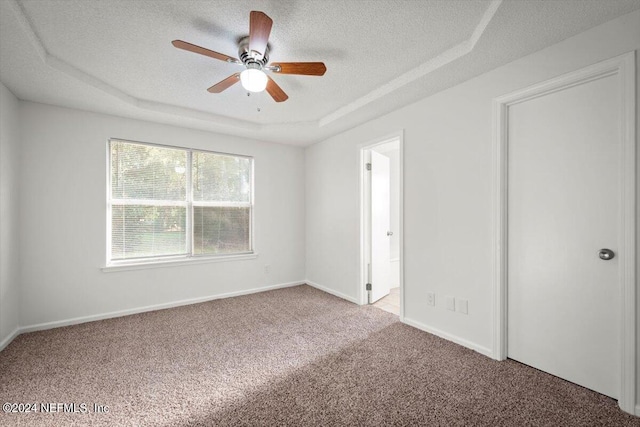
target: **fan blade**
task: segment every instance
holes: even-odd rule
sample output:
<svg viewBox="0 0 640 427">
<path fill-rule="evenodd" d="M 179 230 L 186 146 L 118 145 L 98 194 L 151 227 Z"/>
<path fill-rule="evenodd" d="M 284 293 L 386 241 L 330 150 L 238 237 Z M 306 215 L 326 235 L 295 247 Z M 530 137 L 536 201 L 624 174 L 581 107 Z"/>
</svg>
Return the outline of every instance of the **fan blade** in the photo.
<svg viewBox="0 0 640 427">
<path fill-rule="evenodd" d="M 266 50 L 269 37 L 273 22 L 265 13 L 257 11 L 250 11 L 250 29 L 249 50 L 258 52 L 263 58 Z"/>
<path fill-rule="evenodd" d="M 171 43 L 177 48 L 185 50 L 210 57 L 216 59 L 227 62 L 237 63 L 241 62 L 239 60 L 229 56 L 186 42 L 179 40 L 175 40 Z"/>
<path fill-rule="evenodd" d="M 210 93 L 220 93 L 240 81 L 240 73 L 236 73 L 214 85 L 207 89 Z"/>
<path fill-rule="evenodd" d="M 275 72 L 281 74 L 289 74 L 304 75 L 321 76 L 325 74 L 326 70 L 325 64 L 321 62 L 293 62 L 289 63 L 274 63 L 269 66 Z"/>
<path fill-rule="evenodd" d="M 282 102 L 288 100 L 288 95 L 268 76 L 268 80 L 266 90 L 276 102 Z"/>
</svg>

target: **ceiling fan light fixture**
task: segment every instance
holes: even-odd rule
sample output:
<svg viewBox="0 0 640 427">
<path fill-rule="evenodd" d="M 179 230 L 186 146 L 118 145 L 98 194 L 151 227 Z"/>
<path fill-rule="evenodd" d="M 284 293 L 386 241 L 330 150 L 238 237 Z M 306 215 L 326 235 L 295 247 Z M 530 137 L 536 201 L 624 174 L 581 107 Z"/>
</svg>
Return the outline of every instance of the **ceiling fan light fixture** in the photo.
<svg viewBox="0 0 640 427">
<path fill-rule="evenodd" d="M 267 75 L 260 69 L 256 68 L 248 68 L 241 72 L 240 77 L 241 83 L 244 89 L 251 92 L 260 92 L 264 91 L 267 85 L 268 79 Z"/>
<path fill-rule="evenodd" d="M 286 101 L 289 97 L 275 81 L 265 73 L 265 70 L 273 73 L 315 76 L 321 76 L 325 74 L 327 68 L 323 62 L 282 62 L 269 65 L 269 37 L 273 23 L 272 19 L 263 12 L 257 11 L 250 11 L 249 35 L 238 40 L 238 59 L 180 40 L 175 40 L 171 43 L 177 48 L 213 58 L 232 64 L 243 65 L 246 69 L 241 72 L 237 72 L 208 88 L 207 92 L 219 94 L 240 82 L 245 90 L 249 92 L 261 92 L 266 90 L 273 100 L 278 103 Z"/>
</svg>

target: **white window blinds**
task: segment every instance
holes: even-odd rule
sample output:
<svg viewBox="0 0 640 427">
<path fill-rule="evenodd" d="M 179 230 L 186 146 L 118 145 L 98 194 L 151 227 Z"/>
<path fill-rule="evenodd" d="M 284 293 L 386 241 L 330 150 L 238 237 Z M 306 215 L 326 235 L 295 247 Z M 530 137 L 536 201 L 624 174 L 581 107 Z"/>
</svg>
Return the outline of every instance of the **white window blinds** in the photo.
<svg viewBox="0 0 640 427">
<path fill-rule="evenodd" d="M 251 216 L 251 160 L 247 158 L 236 157 L 204 152 L 193 152 L 192 161 L 193 209 L 193 246 L 194 254 L 218 254 L 250 252 Z"/>
<path fill-rule="evenodd" d="M 224 255 L 252 252 L 252 159 L 246 157 L 115 140 L 110 140 L 110 178 L 109 205 L 110 249 L 108 262 L 141 261 L 155 258 Z"/>
</svg>

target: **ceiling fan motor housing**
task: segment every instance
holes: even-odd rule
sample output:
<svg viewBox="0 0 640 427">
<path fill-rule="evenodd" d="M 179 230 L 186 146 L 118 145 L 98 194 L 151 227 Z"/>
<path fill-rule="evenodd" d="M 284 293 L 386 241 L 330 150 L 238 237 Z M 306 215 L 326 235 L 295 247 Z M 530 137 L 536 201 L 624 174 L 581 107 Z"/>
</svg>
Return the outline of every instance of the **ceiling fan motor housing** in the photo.
<svg viewBox="0 0 640 427">
<path fill-rule="evenodd" d="M 239 44 L 239 49 L 238 54 L 240 59 L 244 65 L 248 68 L 261 68 L 265 66 L 268 62 L 269 58 L 269 46 L 267 45 L 264 55 L 262 55 L 258 52 L 252 51 L 249 48 L 249 37 L 247 36 L 242 39 Z M 258 67 L 254 66 L 249 66 L 252 64 L 256 64 Z"/>
</svg>

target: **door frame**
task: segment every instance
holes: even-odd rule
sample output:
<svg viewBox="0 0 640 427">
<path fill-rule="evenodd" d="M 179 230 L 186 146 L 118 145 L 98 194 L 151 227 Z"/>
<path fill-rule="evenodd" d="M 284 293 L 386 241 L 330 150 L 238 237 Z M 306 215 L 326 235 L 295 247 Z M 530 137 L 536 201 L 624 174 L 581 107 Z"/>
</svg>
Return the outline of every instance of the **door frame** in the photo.
<svg viewBox="0 0 640 427">
<path fill-rule="evenodd" d="M 508 156 L 508 110 L 509 106 L 613 75 L 618 76 L 620 122 L 619 127 L 622 141 L 619 177 L 621 210 L 618 245 L 620 253 L 619 259 L 620 305 L 621 359 L 619 405 L 622 410 L 635 415 L 636 394 L 636 254 L 636 127 L 635 50 L 587 67 L 494 99 L 493 104 L 494 123 L 493 134 L 493 259 L 493 359 L 504 361 L 507 357 L 507 267 L 507 228 L 508 214 L 507 210 Z"/>
<path fill-rule="evenodd" d="M 400 305 L 399 319 L 404 322 L 404 311 L 405 307 L 404 294 L 404 171 L 404 131 L 400 130 L 380 138 L 375 139 L 358 145 L 359 156 L 358 175 L 359 175 L 360 213 L 359 223 L 360 227 L 360 257 L 358 291 L 358 300 L 360 305 L 367 305 L 367 294 L 366 290 L 367 276 L 366 253 L 367 247 L 365 235 L 367 232 L 366 211 L 367 207 L 366 198 L 367 183 L 365 182 L 366 166 L 366 161 L 365 152 L 380 145 L 395 141 L 398 141 L 399 149 L 399 193 L 398 197 L 399 209 L 399 220 L 398 229 L 400 284 L 399 282 Z"/>
</svg>

